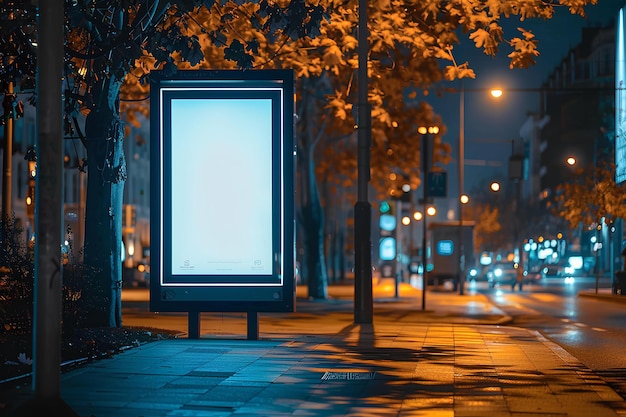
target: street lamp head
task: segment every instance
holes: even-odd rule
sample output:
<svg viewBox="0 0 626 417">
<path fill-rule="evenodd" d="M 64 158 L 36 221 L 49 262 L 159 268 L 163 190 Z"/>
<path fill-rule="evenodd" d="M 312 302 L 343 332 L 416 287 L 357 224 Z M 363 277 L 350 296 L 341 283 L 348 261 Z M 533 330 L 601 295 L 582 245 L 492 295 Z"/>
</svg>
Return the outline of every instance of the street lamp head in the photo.
<svg viewBox="0 0 626 417">
<path fill-rule="evenodd" d="M 570 166 L 574 166 L 576 163 L 577 162 L 575 157 L 571 156 L 566 159 L 566 163 Z"/>
<path fill-rule="evenodd" d="M 502 97 L 503 93 L 503 90 L 499 88 L 492 88 L 490 91 L 491 96 L 495 98 L 499 98 Z"/>
<path fill-rule="evenodd" d="M 422 126 L 418 127 L 418 133 L 419 133 L 423 135 L 428 134 L 426 133 L 431 134 L 435 135 L 435 134 L 439 133 L 439 127 L 437 126 Z"/>
<path fill-rule="evenodd" d="M 468 204 L 470 199 L 468 195 L 466 194 L 462 194 L 460 197 L 460 202 L 463 204 Z"/>
<path fill-rule="evenodd" d="M 490 188 L 493 192 L 498 192 L 500 189 L 500 185 L 499 183 L 494 181 L 494 182 L 491 183 Z"/>
</svg>

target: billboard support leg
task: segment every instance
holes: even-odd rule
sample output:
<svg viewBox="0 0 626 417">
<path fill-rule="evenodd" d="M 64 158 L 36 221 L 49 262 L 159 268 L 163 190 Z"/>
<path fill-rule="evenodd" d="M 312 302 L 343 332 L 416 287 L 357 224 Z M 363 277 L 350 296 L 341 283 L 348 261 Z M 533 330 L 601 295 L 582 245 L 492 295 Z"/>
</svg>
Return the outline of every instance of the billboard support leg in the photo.
<svg viewBox="0 0 626 417">
<path fill-rule="evenodd" d="M 200 312 L 196 311 L 188 311 L 188 339 L 199 339 L 200 333 Z"/>
<path fill-rule="evenodd" d="M 259 317 L 258 312 L 255 311 L 247 313 L 247 340 L 258 340 L 259 336 Z"/>
</svg>

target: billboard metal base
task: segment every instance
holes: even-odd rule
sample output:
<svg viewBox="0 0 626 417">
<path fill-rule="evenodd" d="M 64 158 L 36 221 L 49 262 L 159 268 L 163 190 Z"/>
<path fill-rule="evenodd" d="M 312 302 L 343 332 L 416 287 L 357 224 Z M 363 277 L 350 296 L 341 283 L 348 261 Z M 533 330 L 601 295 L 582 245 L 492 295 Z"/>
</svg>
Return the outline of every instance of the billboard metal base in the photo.
<svg viewBox="0 0 626 417">
<path fill-rule="evenodd" d="M 247 340 L 259 340 L 259 313 L 255 311 L 247 312 Z M 194 311 L 188 311 L 188 339 L 200 339 L 200 312 Z"/>
</svg>

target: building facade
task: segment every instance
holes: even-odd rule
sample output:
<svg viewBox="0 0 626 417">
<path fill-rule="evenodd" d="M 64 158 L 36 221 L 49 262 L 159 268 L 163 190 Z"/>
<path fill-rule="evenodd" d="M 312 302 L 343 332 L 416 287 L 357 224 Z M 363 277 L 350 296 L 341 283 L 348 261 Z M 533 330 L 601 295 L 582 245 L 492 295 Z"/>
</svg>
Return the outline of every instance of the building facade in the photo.
<svg viewBox="0 0 626 417">
<path fill-rule="evenodd" d="M 570 49 L 542 86 L 545 99 L 545 111 L 549 119 L 541 131 L 539 170 L 540 197 L 547 202 L 554 198 L 559 185 L 571 181 L 574 177 L 574 170 L 585 169 L 592 173 L 595 168 L 615 163 L 616 132 L 615 127 L 615 104 L 616 92 L 615 85 L 616 39 L 615 24 L 604 27 L 592 27 L 583 29 L 582 40 L 578 45 Z M 619 255 L 622 249 L 624 237 L 621 221 L 613 224 L 581 225 L 577 230 L 569 231 L 568 252 L 585 257 L 587 265 L 593 265 L 593 272 L 604 274 L 612 273 L 621 262 Z M 574 164 L 565 163 L 569 158 Z"/>
</svg>

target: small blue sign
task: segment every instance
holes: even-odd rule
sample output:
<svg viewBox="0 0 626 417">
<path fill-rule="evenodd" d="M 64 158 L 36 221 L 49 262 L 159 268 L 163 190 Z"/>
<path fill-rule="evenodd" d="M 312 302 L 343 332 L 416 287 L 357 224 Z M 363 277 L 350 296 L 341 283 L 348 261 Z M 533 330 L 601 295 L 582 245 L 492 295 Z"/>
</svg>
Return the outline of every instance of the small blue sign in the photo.
<svg viewBox="0 0 626 417">
<path fill-rule="evenodd" d="M 439 197 L 443 198 L 447 197 L 447 172 L 428 172 L 427 178 L 428 186 L 428 197 Z"/>
<path fill-rule="evenodd" d="M 451 256 L 454 252 L 454 242 L 451 240 L 441 240 L 437 242 L 437 254 L 443 256 Z"/>
</svg>

